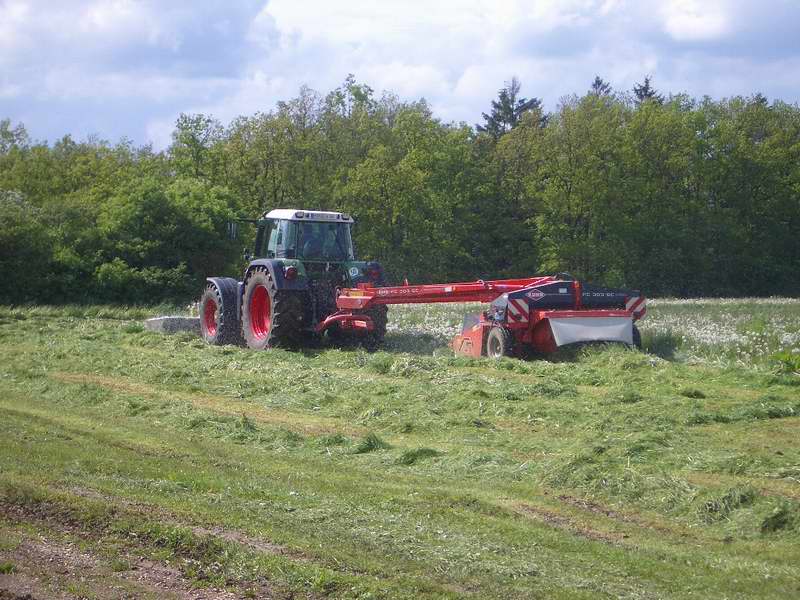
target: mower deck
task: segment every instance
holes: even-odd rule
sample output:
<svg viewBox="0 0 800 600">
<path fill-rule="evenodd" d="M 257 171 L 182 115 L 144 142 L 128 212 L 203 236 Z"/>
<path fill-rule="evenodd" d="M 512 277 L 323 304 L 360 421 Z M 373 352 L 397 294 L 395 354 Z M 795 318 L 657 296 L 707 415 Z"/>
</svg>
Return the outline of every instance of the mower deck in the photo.
<svg viewBox="0 0 800 600">
<path fill-rule="evenodd" d="M 527 350 L 549 353 L 564 345 L 585 342 L 607 341 L 635 344 L 634 323 L 646 314 L 646 299 L 637 291 L 599 287 L 564 278 L 543 276 L 532 278 L 386 287 L 373 287 L 364 283 L 355 288 L 341 290 L 336 302 L 338 310 L 317 327 L 319 333 L 335 322 L 343 329 L 372 330 L 372 321 L 364 312 L 375 306 L 392 304 L 481 302 L 489 303 L 489 308 L 480 314 L 466 317 L 461 333 L 452 340 L 452 347 L 457 354 L 477 357 L 521 354 Z M 494 328 L 502 328 L 503 332 L 490 335 Z"/>
</svg>

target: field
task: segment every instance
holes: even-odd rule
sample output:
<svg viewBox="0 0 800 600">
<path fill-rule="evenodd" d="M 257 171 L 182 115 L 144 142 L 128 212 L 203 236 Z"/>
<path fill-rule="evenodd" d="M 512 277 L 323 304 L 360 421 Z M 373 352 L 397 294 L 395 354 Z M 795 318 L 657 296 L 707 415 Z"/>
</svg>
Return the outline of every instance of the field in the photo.
<svg viewBox="0 0 800 600">
<path fill-rule="evenodd" d="M 66 307 L 0 308 L 0 598 L 459 598 L 794 598 L 800 591 L 800 300 L 654 301 L 642 326 L 645 353 L 614 346 L 586 348 L 547 360 L 477 360 L 452 357 L 446 342 L 460 324 L 463 306 L 392 308 L 385 350 L 372 354 L 354 348 L 256 352 L 234 347 L 209 347 L 190 334 L 166 336 L 144 331 L 139 321 L 166 308 Z"/>
</svg>

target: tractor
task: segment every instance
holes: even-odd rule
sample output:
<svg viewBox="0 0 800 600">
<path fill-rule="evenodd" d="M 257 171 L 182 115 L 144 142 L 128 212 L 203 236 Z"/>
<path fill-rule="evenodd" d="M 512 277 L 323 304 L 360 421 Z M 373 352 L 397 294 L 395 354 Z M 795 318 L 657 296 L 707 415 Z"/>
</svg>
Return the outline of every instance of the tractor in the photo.
<svg viewBox="0 0 800 600">
<path fill-rule="evenodd" d="M 217 277 L 209 278 L 199 306 L 202 336 L 211 344 L 242 343 L 253 349 L 287 346 L 298 347 L 314 343 L 324 335 L 341 340 L 360 340 L 368 350 L 376 348 L 386 336 L 388 304 L 485 302 L 488 309 L 465 318 L 461 333 L 451 343 L 454 353 L 474 357 L 524 356 L 530 353 L 553 353 L 561 346 L 594 342 L 615 342 L 639 347 L 640 337 L 635 322 L 646 315 L 646 298 L 637 290 L 600 287 L 562 274 L 513 279 L 415 285 L 386 286 L 381 264 L 355 260 L 350 232 L 354 220 L 346 213 L 284 209 L 268 211 L 258 221 L 254 257 L 245 269 L 243 281 Z"/>
<path fill-rule="evenodd" d="M 387 306 L 377 306 L 363 311 L 363 319 L 329 319 L 337 310 L 336 300 L 341 289 L 366 284 L 378 286 L 384 285 L 384 274 L 380 263 L 355 260 L 351 235 L 352 217 L 346 213 L 289 209 L 278 209 L 267 212 L 254 222 L 257 227 L 253 257 L 246 252 L 247 265 L 242 281 L 223 277 L 209 277 L 199 304 L 201 334 L 209 344 L 244 344 L 253 350 L 277 347 L 297 347 L 312 344 L 326 331 L 332 339 L 353 338 L 353 330 L 362 329 L 365 333 L 359 338 L 369 348 L 377 346 L 385 335 L 387 320 Z"/>
</svg>

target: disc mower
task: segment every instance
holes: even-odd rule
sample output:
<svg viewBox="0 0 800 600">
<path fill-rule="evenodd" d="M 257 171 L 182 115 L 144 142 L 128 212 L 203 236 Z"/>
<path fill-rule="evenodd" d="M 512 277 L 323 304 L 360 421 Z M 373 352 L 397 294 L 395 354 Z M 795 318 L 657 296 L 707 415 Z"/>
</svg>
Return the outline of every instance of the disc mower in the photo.
<svg viewBox="0 0 800 600">
<path fill-rule="evenodd" d="M 639 332 L 634 323 L 646 314 L 646 300 L 639 291 L 607 288 L 583 283 L 563 274 L 531 278 L 393 287 L 375 287 L 369 284 L 359 284 L 356 289 L 343 289 L 337 300 L 339 311 L 327 318 L 339 322 L 350 319 L 365 321 L 366 330 L 371 326 L 363 314 L 381 305 L 414 303 L 465 302 L 484 302 L 489 304 L 488 309 L 480 313 L 466 316 L 460 334 L 456 335 L 451 344 L 455 353 L 476 357 L 483 356 L 498 357 L 515 355 L 520 356 L 531 350 L 540 353 L 550 353 L 565 345 L 586 342 L 620 342 L 630 345 L 640 346 Z"/>
</svg>

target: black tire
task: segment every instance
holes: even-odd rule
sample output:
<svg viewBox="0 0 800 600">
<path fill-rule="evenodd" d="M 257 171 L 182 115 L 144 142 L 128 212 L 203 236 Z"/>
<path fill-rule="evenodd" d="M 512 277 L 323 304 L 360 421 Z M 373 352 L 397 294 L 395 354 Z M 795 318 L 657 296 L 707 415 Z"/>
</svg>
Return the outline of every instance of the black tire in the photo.
<svg viewBox="0 0 800 600">
<path fill-rule="evenodd" d="M 374 351 L 383 344 L 386 333 L 388 321 L 388 308 L 383 305 L 368 309 L 365 313 L 371 318 L 375 328 L 367 334 L 363 342 L 365 348 L 370 352 Z"/>
<path fill-rule="evenodd" d="M 640 331 L 636 325 L 633 325 L 632 329 L 632 333 L 633 347 L 639 350 L 643 349 L 642 348 L 642 344 Z"/>
<path fill-rule="evenodd" d="M 486 343 L 486 356 L 496 359 L 511 356 L 513 351 L 513 338 L 510 332 L 505 327 L 494 327 L 488 332 Z"/>
<path fill-rule="evenodd" d="M 256 267 L 249 272 L 245 280 L 242 307 L 241 334 L 249 348 L 258 349 L 277 347 L 293 347 L 299 345 L 302 337 L 303 313 L 303 298 L 299 292 L 284 290 L 278 290 L 268 270 L 263 267 Z"/>
<path fill-rule="evenodd" d="M 228 278 L 215 280 L 207 285 L 200 300 L 199 307 L 201 334 L 206 342 L 213 345 L 236 344 L 241 343 L 240 326 L 236 304 L 236 292 L 238 281 Z"/>
</svg>

